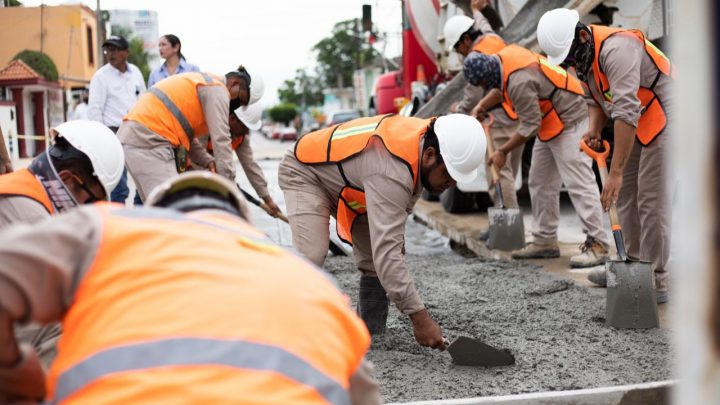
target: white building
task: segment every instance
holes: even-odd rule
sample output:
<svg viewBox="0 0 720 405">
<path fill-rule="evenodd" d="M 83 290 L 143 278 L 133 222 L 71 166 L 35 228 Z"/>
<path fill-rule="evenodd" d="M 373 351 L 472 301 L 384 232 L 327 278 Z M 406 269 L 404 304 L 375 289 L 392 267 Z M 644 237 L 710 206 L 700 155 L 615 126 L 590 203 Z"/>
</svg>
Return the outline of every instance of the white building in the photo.
<svg viewBox="0 0 720 405">
<path fill-rule="evenodd" d="M 153 10 L 109 10 L 110 16 L 110 26 L 115 25 L 120 26 L 132 31 L 134 35 L 143 39 L 144 43 L 144 48 L 150 56 L 149 64 L 152 69 L 158 66 L 163 62 L 160 58 L 158 48 L 159 34 L 158 13 Z"/>
</svg>

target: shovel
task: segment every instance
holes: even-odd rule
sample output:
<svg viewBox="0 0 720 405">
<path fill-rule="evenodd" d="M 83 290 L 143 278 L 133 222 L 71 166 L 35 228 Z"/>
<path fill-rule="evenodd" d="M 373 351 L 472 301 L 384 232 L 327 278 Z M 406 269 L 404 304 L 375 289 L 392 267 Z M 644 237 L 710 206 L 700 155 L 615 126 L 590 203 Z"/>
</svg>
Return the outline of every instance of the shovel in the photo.
<svg viewBox="0 0 720 405">
<path fill-rule="evenodd" d="M 239 190 L 248 201 L 264 210 L 267 213 L 272 216 L 269 208 L 266 204 L 247 192 L 238 185 L 237 186 Z M 336 242 L 331 239 L 329 242 L 329 250 L 336 256 L 349 256 L 351 252 L 347 251 L 344 247 L 339 244 L 339 242 Z M 281 213 L 276 217 L 286 223 L 290 223 L 284 214 Z"/>
<path fill-rule="evenodd" d="M 650 262 L 629 260 L 626 251 L 621 227 L 619 223 L 615 202 L 609 208 L 609 216 L 614 240 L 617 248 L 618 260 L 611 260 L 606 263 L 607 291 L 606 314 L 606 324 L 619 329 L 630 328 L 659 328 L 659 320 L 651 266 Z M 607 180 L 608 172 L 606 162 L 610 149 L 609 143 L 603 140 L 603 151 L 596 151 L 590 148 L 583 139 L 580 145 L 582 150 L 597 162 L 603 188 Z"/>
<path fill-rule="evenodd" d="M 480 341 L 469 337 L 461 336 L 448 345 L 447 340 L 444 338 L 447 349 L 451 356 L 454 364 L 462 366 L 485 367 L 494 367 L 514 365 L 515 359 L 509 350 L 499 350 Z"/>
<path fill-rule="evenodd" d="M 495 165 L 490 165 L 490 168 L 495 189 L 495 198 L 497 207 L 488 207 L 489 231 L 488 240 L 486 244 L 489 249 L 496 249 L 506 251 L 511 251 L 521 249 L 525 246 L 525 234 L 522 214 L 519 208 L 505 208 L 501 184 L 499 180 L 499 174 Z M 492 115 L 489 115 L 489 119 L 487 123 L 483 123 L 487 140 L 488 154 L 492 155 L 495 150 L 494 145 L 490 131 L 493 121 Z"/>
</svg>

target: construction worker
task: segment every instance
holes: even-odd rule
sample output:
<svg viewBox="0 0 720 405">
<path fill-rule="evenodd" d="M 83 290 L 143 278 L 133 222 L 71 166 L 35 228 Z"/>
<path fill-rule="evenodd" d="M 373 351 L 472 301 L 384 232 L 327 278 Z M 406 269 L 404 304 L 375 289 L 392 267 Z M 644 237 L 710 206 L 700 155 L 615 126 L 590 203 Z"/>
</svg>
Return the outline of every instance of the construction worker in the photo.
<svg viewBox="0 0 720 405">
<path fill-rule="evenodd" d="M 87 204 L 102 200 L 108 200 L 112 191 L 119 182 L 124 169 L 123 151 L 119 141 L 111 130 L 99 122 L 78 120 L 64 123 L 50 130 L 55 140 L 53 145 L 45 152 L 35 158 L 28 167 L 0 177 L 0 232 L 13 224 L 22 223 L 34 223 L 46 219 L 51 215 L 69 210 L 80 204 Z M 56 324 L 45 326 L 34 324 L 18 329 L 17 338 L 20 342 L 32 344 L 46 367 L 55 356 L 57 340 L 60 334 L 60 327 Z M 40 247 L 42 252 L 47 246 L 33 243 L 27 247 L 32 249 Z"/>
<path fill-rule="evenodd" d="M 449 51 L 454 50 L 465 58 L 472 52 L 477 52 L 487 54 L 495 54 L 506 46 L 504 40 L 494 32 L 490 24 L 481 12 L 482 8 L 487 6 L 487 2 L 474 0 L 471 4 L 474 19 L 463 15 L 454 16 L 448 19 L 444 27 L 444 35 Z M 520 170 L 523 148 L 519 147 L 510 153 L 506 163 L 499 172 L 504 204 L 509 208 L 519 208 L 515 187 L 515 180 Z M 494 117 L 491 134 L 494 142 L 499 145 L 507 142 L 516 131 L 518 125 L 517 121 L 509 118 L 498 104 L 491 112 Z M 450 108 L 456 112 L 469 114 L 486 93 L 481 86 L 475 86 L 467 84 L 464 89 L 463 99 L 456 105 Z M 480 232 L 479 239 L 486 240 L 490 232 L 486 229 Z M 495 189 L 491 187 L 487 189 L 491 199 L 495 202 Z M 485 180 L 488 185 L 492 183 L 491 172 L 487 170 Z M 471 191 L 478 186 L 461 184 L 460 186 Z"/>
<path fill-rule="evenodd" d="M 6 401 L 45 398 L 52 403 L 82 402 L 99 404 L 166 403 L 288 404 L 379 403 L 380 399 L 370 364 L 363 359 L 371 340 L 364 326 L 349 306 L 349 300 L 321 270 L 273 244 L 247 222 L 247 206 L 233 183 L 213 173 L 196 171 L 174 177 L 157 188 L 145 202 L 152 207 L 129 208 L 104 203 L 82 208 L 34 226 L 18 225 L 0 236 L 0 292 L 0 394 Z M 64 334 L 55 360 L 46 379 L 33 350 L 12 340 L 13 321 L 62 322 Z"/>
<path fill-rule="evenodd" d="M 299 139 L 294 149 L 285 155 L 279 166 L 279 184 L 285 195 L 294 248 L 312 262 L 320 266 L 324 263 L 329 239 L 329 216 L 336 217 L 338 236 L 352 245 L 356 265 L 361 272 L 358 312 L 373 336 L 384 332 L 388 311 L 388 297 L 403 314 L 410 315 L 416 340 L 421 346 L 445 349 L 440 328 L 425 308 L 404 260 L 404 231 L 406 220 L 423 188 L 438 194 L 459 181 L 470 182 L 474 180 L 484 159 L 486 143 L 482 126 L 473 118 L 459 113 L 436 118 L 426 119 L 389 115 L 361 118 L 310 133 Z"/>
<path fill-rule="evenodd" d="M 13 172 L 12 160 L 7 150 L 1 127 L 0 129 L 0 175 L 9 173 Z"/>
<path fill-rule="evenodd" d="M 614 150 L 608 178 L 602 192 L 602 204 L 605 210 L 616 202 L 628 256 L 632 259 L 648 260 L 653 263 L 658 303 L 667 302 L 667 266 L 670 248 L 670 211 L 667 182 L 665 153 L 669 139 L 666 132 L 672 105 L 671 87 L 675 73 L 674 67 L 666 56 L 644 37 L 640 31 L 593 25 L 587 26 L 579 21 L 579 15 L 576 10 L 556 9 L 544 14 L 538 24 L 537 35 L 539 43 L 553 64 L 565 63 L 576 68 L 579 78 L 587 84 L 593 99 L 589 107 L 590 127 L 583 137 L 591 147 L 602 149 L 600 138 L 601 130 L 609 117 L 614 121 Z M 605 281 L 604 270 L 590 275 L 591 280 L 603 285 Z"/>
<path fill-rule="evenodd" d="M 533 136 L 537 137 L 533 150 L 529 180 L 530 195 L 535 228 L 533 232 L 533 241 L 524 248 L 512 253 L 514 259 L 553 258 L 560 256 L 557 233 L 560 216 L 559 195 L 563 183 L 566 188 L 587 235 L 586 241 L 580 246 L 581 253 L 571 258 L 570 263 L 572 267 L 589 267 L 603 264 L 607 259 L 610 238 L 603 227 L 599 191 L 593 175 L 591 159 L 580 151 L 578 147 L 581 137 L 589 127 L 583 88 L 579 80 L 561 68 L 549 64 L 543 57 L 517 45 L 510 45 L 494 55 L 472 54 L 465 60 L 463 72 L 469 83 L 483 87 L 488 93 L 474 110 L 472 114 L 482 119 L 488 107 L 500 103 L 508 116 L 519 121 L 517 132 L 506 142 L 496 146 L 496 151 L 488 158 L 488 163 L 500 168 L 504 166 L 509 152 L 521 146 Z"/>
<path fill-rule="evenodd" d="M 266 180 L 261 168 L 255 160 L 253 156 L 253 151 L 249 140 L 245 139 L 249 136 L 251 129 L 256 130 L 260 129 L 262 122 L 261 118 L 262 112 L 262 107 L 260 103 L 257 103 L 244 107 L 239 106 L 239 100 L 231 100 L 231 110 L 229 124 L 231 136 L 231 147 L 235 152 L 242 167 L 250 183 L 258 195 L 265 203 L 268 208 L 271 215 L 276 216 L 282 213 L 280 209 L 269 193 Z M 206 138 L 201 139 L 201 143 L 206 142 L 206 146 L 208 153 L 213 154 L 213 148 L 212 141 Z"/>
<path fill-rule="evenodd" d="M 249 72 L 242 68 L 228 73 L 224 79 L 202 72 L 185 73 L 171 76 L 157 83 L 142 97 L 124 119 L 118 134 L 125 151 L 127 166 L 143 201 L 155 186 L 185 170 L 188 157 L 196 164 L 234 181 L 235 175 L 228 122 L 230 100 L 239 99 L 241 106 L 256 102 L 262 95 L 264 87 L 259 75 L 254 75 L 255 82 L 251 82 Z M 208 154 L 196 138 L 208 134 L 214 143 L 214 157 Z"/>
<path fill-rule="evenodd" d="M 53 145 L 46 151 L 35 158 L 26 169 L 21 169 L 0 178 L 0 230 L 16 222 L 32 223 L 45 219 L 52 214 L 66 211 L 80 204 L 85 204 L 109 199 L 111 192 L 119 182 L 124 168 L 124 161 L 122 148 L 114 133 L 106 126 L 94 121 L 75 120 L 61 124 L 51 130 Z"/>
</svg>

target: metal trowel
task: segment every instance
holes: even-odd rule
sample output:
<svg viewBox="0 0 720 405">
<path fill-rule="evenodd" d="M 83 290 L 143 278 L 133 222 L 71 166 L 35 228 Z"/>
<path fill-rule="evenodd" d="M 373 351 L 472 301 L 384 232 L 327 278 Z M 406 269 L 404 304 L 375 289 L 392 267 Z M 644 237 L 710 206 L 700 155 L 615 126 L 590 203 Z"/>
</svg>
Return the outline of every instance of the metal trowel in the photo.
<svg viewBox="0 0 720 405">
<path fill-rule="evenodd" d="M 509 350 L 503 350 L 497 349 L 484 343 L 479 340 L 464 336 L 460 336 L 453 341 L 447 348 L 452 358 L 454 364 L 462 366 L 485 367 L 496 367 L 513 365 L 515 362 L 515 358 Z"/>
</svg>

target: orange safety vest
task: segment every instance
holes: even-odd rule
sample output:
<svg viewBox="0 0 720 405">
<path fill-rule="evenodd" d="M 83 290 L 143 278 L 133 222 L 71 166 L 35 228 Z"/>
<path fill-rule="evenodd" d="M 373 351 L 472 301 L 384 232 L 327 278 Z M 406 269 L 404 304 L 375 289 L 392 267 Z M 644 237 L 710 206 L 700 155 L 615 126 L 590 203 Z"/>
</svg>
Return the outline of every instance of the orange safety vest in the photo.
<svg viewBox="0 0 720 405">
<path fill-rule="evenodd" d="M 485 54 L 495 54 L 506 47 L 505 41 L 499 36 L 495 34 L 485 34 L 480 37 L 479 41 L 472 46 L 472 51 L 479 52 Z"/>
<path fill-rule="evenodd" d="M 548 98 L 539 100 L 542 117 L 538 138 L 542 141 L 549 141 L 563 132 L 565 127 L 559 115 L 552 102 L 552 98 L 556 90 L 562 90 L 583 96 L 584 92 L 581 82 L 561 67 L 552 65 L 542 56 L 517 45 L 510 45 L 497 53 L 501 61 L 503 70 L 503 87 L 504 99 L 502 106 L 507 116 L 516 121 L 518 117 L 508 93 L 508 81 L 512 74 L 524 68 L 531 66 L 537 66 L 547 79 L 556 87 Z"/>
<path fill-rule="evenodd" d="M 364 151 L 372 137 L 380 138 L 391 155 L 406 164 L 411 174 L 414 186 L 417 185 L 420 165 L 419 158 L 420 142 L 432 120 L 399 116 L 391 114 L 356 119 L 304 135 L 296 143 L 294 153 L 298 161 L 305 164 L 318 164 L 335 163 L 339 165 L 344 161 L 355 156 Z M 366 202 L 364 190 L 350 184 L 346 181 L 346 185 L 340 192 L 336 214 L 338 236 L 345 242 L 352 244 L 352 227 L 357 217 L 366 214 Z"/>
<path fill-rule="evenodd" d="M 231 149 L 233 150 L 237 150 L 238 146 L 239 148 L 243 142 L 245 138 L 245 135 L 240 135 L 239 137 L 233 138 L 231 140 Z M 213 150 L 212 141 L 213 140 L 209 139 L 207 145 L 207 149 L 208 153 L 212 154 Z"/>
<path fill-rule="evenodd" d="M 364 324 L 351 310 L 349 301 L 320 270 L 278 247 L 249 225 L 228 214 L 213 212 L 198 212 L 185 215 L 171 210 L 148 208 L 128 210 L 114 204 L 100 204 L 94 208 L 102 219 L 102 236 L 93 264 L 79 279 L 70 307 L 63 319 L 63 335 L 59 343 L 57 357 L 47 377 L 48 398 L 51 403 L 123 404 L 162 403 L 344 404 L 349 402 L 349 378 L 355 373 L 369 347 L 370 337 Z"/>
<path fill-rule="evenodd" d="M 202 106 L 200 102 L 197 90 L 199 86 L 225 86 L 221 80 L 206 73 L 192 72 L 173 75 L 157 83 L 138 99 L 136 104 L 124 119 L 138 122 L 157 134 L 165 138 L 175 147 L 182 145 L 189 151 L 191 141 L 196 135 L 201 136 L 209 132 Z"/>
<path fill-rule="evenodd" d="M 50 215 L 55 214 L 55 209 L 45 189 L 35 175 L 27 169 L 21 169 L 14 172 L 0 176 L 0 195 L 9 196 L 19 196 L 31 199 L 43 205 Z"/>
<path fill-rule="evenodd" d="M 594 40 L 595 54 L 593 64 L 593 74 L 598 92 L 609 102 L 613 102 L 608 79 L 599 63 L 599 56 L 606 40 L 617 33 L 626 32 L 635 35 L 644 46 L 646 52 L 650 57 L 658 70 L 658 74 L 649 88 L 640 87 L 637 94 L 641 107 L 641 114 L 636 131 L 638 140 L 644 145 L 648 145 L 665 129 L 667 122 L 667 117 L 660 100 L 654 90 L 655 85 L 662 74 L 675 79 L 676 75 L 676 70 L 666 55 L 645 38 L 642 32 L 638 30 L 629 30 L 596 25 L 590 25 Z"/>
</svg>

